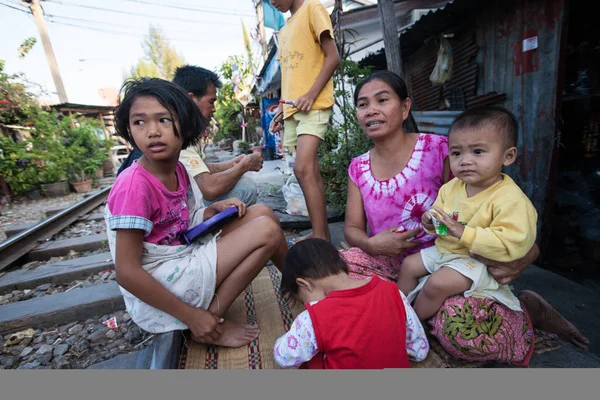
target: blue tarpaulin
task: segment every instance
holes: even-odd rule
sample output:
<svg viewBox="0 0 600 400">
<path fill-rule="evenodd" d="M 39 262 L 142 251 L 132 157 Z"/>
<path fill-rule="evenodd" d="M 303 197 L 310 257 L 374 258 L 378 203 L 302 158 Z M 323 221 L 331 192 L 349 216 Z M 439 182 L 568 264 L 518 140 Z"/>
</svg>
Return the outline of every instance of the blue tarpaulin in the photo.
<svg viewBox="0 0 600 400">
<path fill-rule="evenodd" d="M 278 11 L 271 5 L 269 0 L 263 0 L 262 2 L 264 22 L 264 26 L 275 30 L 279 31 L 281 27 L 285 24 L 285 21 L 282 13 Z"/>
</svg>

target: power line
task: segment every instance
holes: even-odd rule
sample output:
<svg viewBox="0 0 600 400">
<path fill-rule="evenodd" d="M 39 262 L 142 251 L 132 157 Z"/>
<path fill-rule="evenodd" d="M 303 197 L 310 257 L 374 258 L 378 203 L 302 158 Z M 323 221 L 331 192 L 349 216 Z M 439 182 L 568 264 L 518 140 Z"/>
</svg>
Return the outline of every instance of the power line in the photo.
<svg viewBox="0 0 600 400">
<path fill-rule="evenodd" d="M 57 21 L 54 19 L 60 19 L 65 20 L 68 22 L 80 22 L 91 23 L 105 26 L 122 28 L 129 29 L 140 29 L 147 30 L 147 27 L 135 26 L 125 24 L 121 24 L 101 21 L 97 21 L 88 19 L 66 16 L 62 16 L 50 14 L 46 14 L 46 16 L 50 22 L 54 22 L 59 23 L 63 21 Z M 190 29 L 186 30 L 172 29 L 163 29 L 161 26 L 160 31 L 166 33 L 172 32 L 175 33 L 191 33 Z"/>
<path fill-rule="evenodd" d="M 179 5 L 169 5 L 156 3 L 148 1 L 138 0 L 124 0 L 126 1 L 136 3 L 145 4 L 162 7 L 179 9 L 189 11 L 208 13 L 212 13 L 222 15 L 244 16 L 253 17 L 256 15 L 254 14 L 239 13 L 217 9 L 195 8 L 186 7 Z"/>
<path fill-rule="evenodd" d="M 81 29 L 85 30 L 89 30 L 96 31 L 109 34 L 140 38 L 145 38 L 146 34 L 130 32 L 111 30 L 102 29 L 97 27 L 85 26 L 75 24 L 71 23 L 58 21 L 54 21 L 50 20 L 49 23 L 56 25 L 60 25 L 72 27 Z M 170 41 L 201 43 L 206 44 L 207 41 L 185 38 L 172 37 L 170 36 L 166 38 Z"/>
<path fill-rule="evenodd" d="M 13 9 L 19 11 L 26 13 L 30 13 L 27 10 L 20 8 L 15 7 L 8 4 L 2 3 L 0 3 L 0 5 Z"/>
<path fill-rule="evenodd" d="M 77 21 L 121 28 L 141 28 L 143 27 L 105 22 L 101 22 L 92 20 L 73 17 L 60 16 L 51 14 L 45 14 L 49 23 L 57 25 L 61 25 L 97 31 L 100 32 L 124 36 L 133 36 L 142 38 L 146 36 L 144 33 L 128 31 L 122 31 L 118 32 L 113 30 L 102 29 L 99 27 L 77 25 L 71 22 L 77 22 Z M 0 6 L 4 6 L 24 13 L 31 16 L 29 10 L 18 8 L 4 3 L 0 3 Z M 167 34 L 176 32 L 179 33 L 189 33 L 189 30 L 173 30 L 160 28 L 160 31 Z M 187 39 L 174 38 L 171 40 L 201 43 L 206 43 L 205 41 L 186 38 Z M 56 21 L 57 18 L 63 19 L 68 21 Z"/>
<path fill-rule="evenodd" d="M 147 17 L 156 19 L 175 20 L 173 21 L 183 22 L 204 23 L 222 25 L 237 25 L 237 23 L 225 22 L 220 22 L 204 20 L 193 19 L 175 18 L 177 17 L 160 16 L 136 12 L 132 12 L 123 10 L 116 10 L 92 6 L 58 2 L 55 0 L 47 0 L 53 3 L 65 6 L 90 9 L 98 11 L 110 12 L 141 17 Z"/>
</svg>

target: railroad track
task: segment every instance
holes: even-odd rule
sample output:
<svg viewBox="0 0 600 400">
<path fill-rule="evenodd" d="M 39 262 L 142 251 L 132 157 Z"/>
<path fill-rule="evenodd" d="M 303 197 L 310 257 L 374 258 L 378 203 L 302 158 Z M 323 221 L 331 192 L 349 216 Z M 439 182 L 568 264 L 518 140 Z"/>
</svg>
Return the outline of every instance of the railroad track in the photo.
<svg viewBox="0 0 600 400">
<path fill-rule="evenodd" d="M 40 244 L 44 240 L 51 238 L 51 236 L 61 231 L 84 215 L 87 214 L 104 203 L 112 186 L 108 186 L 95 193 L 70 207 L 46 219 L 32 227 L 1 243 L 0 244 L 0 271 L 6 268 Z"/>
<path fill-rule="evenodd" d="M 29 368 L 86 368 L 94 364 L 99 365 L 115 356 L 128 357 L 129 368 L 171 369 L 174 362 L 172 349 L 177 347 L 179 338 L 174 333 L 155 336 L 139 330 L 126 313 L 122 296 L 115 280 L 114 263 L 108 250 L 106 232 L 65 239 L 56 238 L 76 224 L 102 224 L 103 213 L 93 212 L 103 206 L 111 186 L 100 189 L 76 204 L 62 210 L 33 226 L 24 226 L 22 232 L 12 232 L 13 236 L 0 244 L 0 369 Z"/>
</svg>

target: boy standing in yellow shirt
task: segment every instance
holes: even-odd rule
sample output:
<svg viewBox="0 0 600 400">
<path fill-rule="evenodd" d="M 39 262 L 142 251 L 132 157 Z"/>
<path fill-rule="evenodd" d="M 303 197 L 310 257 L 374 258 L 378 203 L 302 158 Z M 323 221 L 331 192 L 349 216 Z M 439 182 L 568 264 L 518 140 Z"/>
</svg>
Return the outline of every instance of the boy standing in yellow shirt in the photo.
<svg viewBox="0 0 600 400">
<path fill-rule="evenodd" d="M 340 59 L 334 39 L 331 21 L 326 10 L 319 0 L 271 0 L 271 4 L 278 10 L 284 13 L 290 10 L 291 16 L 279 33 L 278 58 L 280 62 L 282 87 L 281 92 L 282 98 L 295 104 L 279 104 L 278 115 L 283 111 L 283 125 L 279 118 L 274 118 L 270 127 L 271 132 L 279 132 L 284 127 L 283 147 L 296 147 L 296 155 L 294 173 L 303 191 L 313 230 L 311 237 L 330 240 L 326 211 L 325 190 L 317 157 L 317 151 L 326 131 L 334 101 L 333 83 L 332 76 L 339 64 Z"/>
<path fill-rule="evenodd" d="M 517 138 L 518 126 L 515 117 L 503 108 L 483 107 L 465 111 L 455 120 L 450 128 L 448 140 L 450 167 L 455 178 L 441 187 L 433 207 L 434 211 L 425 212 L 422 217 L 422 224 L 427 232 L 435 234 L 433 221 L 447 226 L 447 234 L 438 236 L 433 246 L 405 258 L 401 267 L 398 285 L 410 302 L 417 297 L 413 307 L 420 320 L 428 319 L 435 314 L 447 298 L 462 293 L 466 296 L 491 298 L 514 310 L 522 311 L 519 300 L 506 285 L 500 285 L 490 274 L 485 265 L 470 257 L 469 253 L 480 255 L 489 259 L 504 262 L 522 258 L 534 244 L 536 236 L 537 213 L 532 203 L 510 177 L 502 173 L 502 168 L 513 163 L 517 155 Z"/>
</svg>

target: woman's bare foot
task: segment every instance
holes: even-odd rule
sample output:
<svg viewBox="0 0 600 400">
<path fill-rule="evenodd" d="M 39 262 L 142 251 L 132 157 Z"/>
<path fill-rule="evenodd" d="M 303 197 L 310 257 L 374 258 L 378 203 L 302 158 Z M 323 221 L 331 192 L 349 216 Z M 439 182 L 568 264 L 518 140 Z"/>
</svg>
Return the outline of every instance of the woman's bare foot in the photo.
<svg viewBox="0 0 600 400">
<path fill-rule="evenodd" d="M 534 327 L 555 334 L 562 339 L 573 344 L 578 347 L 588 350 L 589 340 L 581 334 L 576 327 L 559 313 L 541 296 L 533 291 L 523 290 L 517 296 L 523 303 L 527 309 L 529 316 Z"/>
<path fill-rule="evenodd" d="M 258 326 L 238 323 L 226 320 L 222 324 L 222 332 L 218 339 L 210 344 L 212 344 L 219 346 L 237 348 L 246 345 L 258 337 L 260 331 Z M 196 339 L 192 333 L 191 339 L 199 343 L 204 343 Z"/>
</svg>

